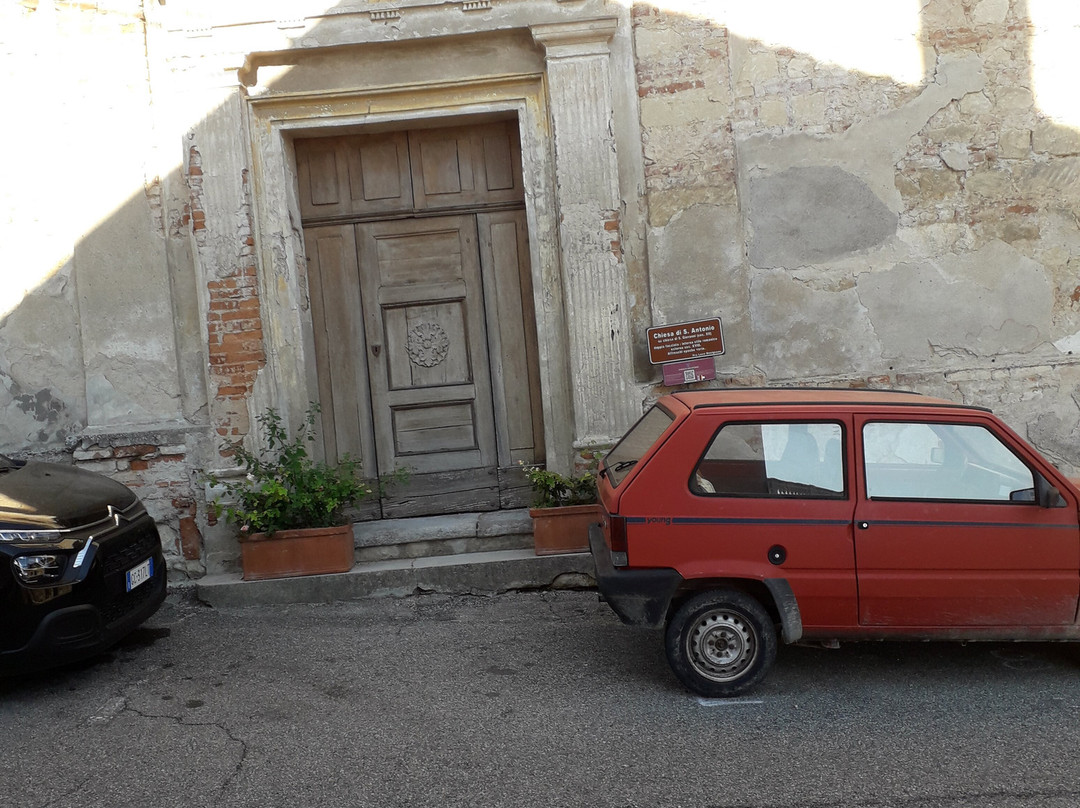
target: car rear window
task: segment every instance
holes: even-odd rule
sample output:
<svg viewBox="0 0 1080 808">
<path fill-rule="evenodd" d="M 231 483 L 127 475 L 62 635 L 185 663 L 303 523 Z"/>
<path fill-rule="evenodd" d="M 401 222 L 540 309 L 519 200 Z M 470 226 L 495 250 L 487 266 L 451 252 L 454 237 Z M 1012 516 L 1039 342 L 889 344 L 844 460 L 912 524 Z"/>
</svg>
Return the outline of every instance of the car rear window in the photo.
<svg viewBox="0 0 1080 808">
<path fill-rule="evenodd" d="M 843 430 L 839 423 L 829 422 L 728 423 L 717 433 L 695 470 L 690 482 L 690 490 L 699 496 L 844 498 Z"/>
<path fill-rule="evenodd" d="M 631 469 L 657 441 L 674 420 L 674 416 L 658 404 L 649 409 L 639 421 L 632 427 L 606 456 L 601 469 L 601 474 L 609 479 L 613 487 L 617 487 L 625 478 Z"/>
</svg>

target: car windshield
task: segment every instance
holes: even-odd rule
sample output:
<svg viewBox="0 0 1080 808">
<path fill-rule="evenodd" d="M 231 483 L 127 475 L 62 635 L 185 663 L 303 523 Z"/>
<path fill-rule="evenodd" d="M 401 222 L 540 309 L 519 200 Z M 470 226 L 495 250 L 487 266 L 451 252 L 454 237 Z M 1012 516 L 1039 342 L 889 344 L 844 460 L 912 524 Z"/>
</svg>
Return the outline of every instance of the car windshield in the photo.
<svg viewBox="0 0 1080 808">
<path fill-rule="evenodd" d="M 607 455 L 602 463 L 601 474 L 609 479 L 613 487 L 617 487 L 626 476 L 628 472 L 656 442 L 674 420 L 674 416 L 657 404 L 648 410 L 644 415 L 624 436 Z"/>
</svg>

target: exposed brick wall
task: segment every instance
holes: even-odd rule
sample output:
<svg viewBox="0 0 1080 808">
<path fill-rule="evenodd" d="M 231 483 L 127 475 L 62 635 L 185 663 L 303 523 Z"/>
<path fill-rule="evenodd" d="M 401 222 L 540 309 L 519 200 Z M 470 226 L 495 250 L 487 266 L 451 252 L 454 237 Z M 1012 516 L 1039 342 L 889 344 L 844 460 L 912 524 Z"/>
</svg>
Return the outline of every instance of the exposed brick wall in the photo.
<svg viewBox="0 0 1080 808">
<path fill-rule="evenodd" d="M 188 444 L 173 442 L 185 436 L 177 434 L 139 433 L 126 436 L 120 434 L 83 439 L 73 453 L 73 459 L 80 468 L 104 474 L 124 484 L 140 497 L 161 528 L 164 548 L 168 555 L 181 557 L 187 562 L 199 562 L 202 556 L 202 535 L 196 522 L 196 504 Z M 179 526 L 177 531 L 170 530 L 166 526 Z"/>
<path fill-rule="evenodd" d="M 608 211 L 605 216 L 604 223 L 604 230 L 611 236 L 610 245 L 611 252 L 618 260 L 622 260 L 623 256 L 622 242 L 620 233 L 621 227 L 621 218 L 618 211 Z"/>
<path fill-rule="evenodd" d="M 736 162 L 728 92 L 729 81 L 728 32 L 723 26 L 661 9 L 649 3 L 635 3 L 632 10 L 639 101 L 642 123 L 642 147 L 651 223 L 664 224 L 674 213 L 695 202 L 729 200 L 734 196 Z"/>
<path fill-rule="evenodd" d="M 265 364 L 265 351 L 256 271 L 255 248 L 250 202 L 246 202 L 241 212 L 235 265 L 218 269 L 216 279 L 208 282 L 208 312 L 207 329 L 209 373 L 214 406 L 216 431 L 223 440 L 235 441 L 248 433 L 250 426 L 246 402 L 260 370 Z M 204 247 L 208 238 L 203 200 L 202 154 L 192 145 L 188 154 L 187 179 L 190 195 L 186 219 L 197 244 Z M 249 199 L 249 178 L 246 168 L 242 177 L 245 200 Z"/>
<path fill-rule="evenodd" d="M 901 220 L 904 225 L 955 224 L 967 229 L 979 241 L 998 238 L 1012 244 L 1039 239 L 1038 211 L 1025 194 L 1018 172 L 1030 171 L 1032 134 L 1042 118 L 1027 87 L 1032 32 L 1028 23 L 1009 16 L 1002 22 L 977 25 L 969 10 L 957 9 L 953 16 L 924 31 L 925 44 L 941 56 L 977 55 L 983 62 L 988 85 L 983 93 L 949 105 L 930 120 L 898 166 L 897 186 L 906 206 Z"/>
</svg>

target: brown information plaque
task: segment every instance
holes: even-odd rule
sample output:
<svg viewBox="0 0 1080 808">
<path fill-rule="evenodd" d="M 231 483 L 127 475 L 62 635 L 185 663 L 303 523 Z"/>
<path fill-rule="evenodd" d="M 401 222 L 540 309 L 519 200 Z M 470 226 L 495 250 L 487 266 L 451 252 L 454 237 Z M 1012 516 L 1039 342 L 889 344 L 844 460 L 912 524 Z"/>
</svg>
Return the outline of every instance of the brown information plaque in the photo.
<svg viewBox="0 0 1080 808">
<path fill-rule="evenodd" d="M 724 353 L 721 322 L 718 317 L 706 320 L 654 327 L 647 330 L 650 359 L 652 364 L 657 364 L 720 355 Z"/>
</svg>

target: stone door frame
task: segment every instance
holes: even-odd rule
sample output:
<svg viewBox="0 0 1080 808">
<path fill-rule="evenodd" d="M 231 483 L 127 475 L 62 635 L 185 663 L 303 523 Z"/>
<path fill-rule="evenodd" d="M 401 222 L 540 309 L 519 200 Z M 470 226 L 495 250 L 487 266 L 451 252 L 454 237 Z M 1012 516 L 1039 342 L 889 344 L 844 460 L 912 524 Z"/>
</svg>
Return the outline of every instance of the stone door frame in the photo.
<svg viewBox="0 0 1080 808">
<path fill-rule="evenodd" d="M 319 393 L 292 139 L 348 131 L 466 123 L 495 115 L 515 115 L 519 125 L 537 328 L 539 335 L 539 366 L 548 467 L 565 471 L 573 465 L 575 449 L 616 439 L 641 413 L 632 393 L 633 366 L 626 266 L 610 241 L 620 213 L 619 169 L 612 128 L 613 109 L 609 43 L 619 24 L 614 18 L 532 26 L 533 39 L 545 49 L 547 68 L 543 73 L 339 92 L 247 95 L 245 109 L 250 134 L 252 198 L 267 365 L 256 383 L 249 407 L 256 413 L 271 405 L 295 419 Z"/>
</svg>

